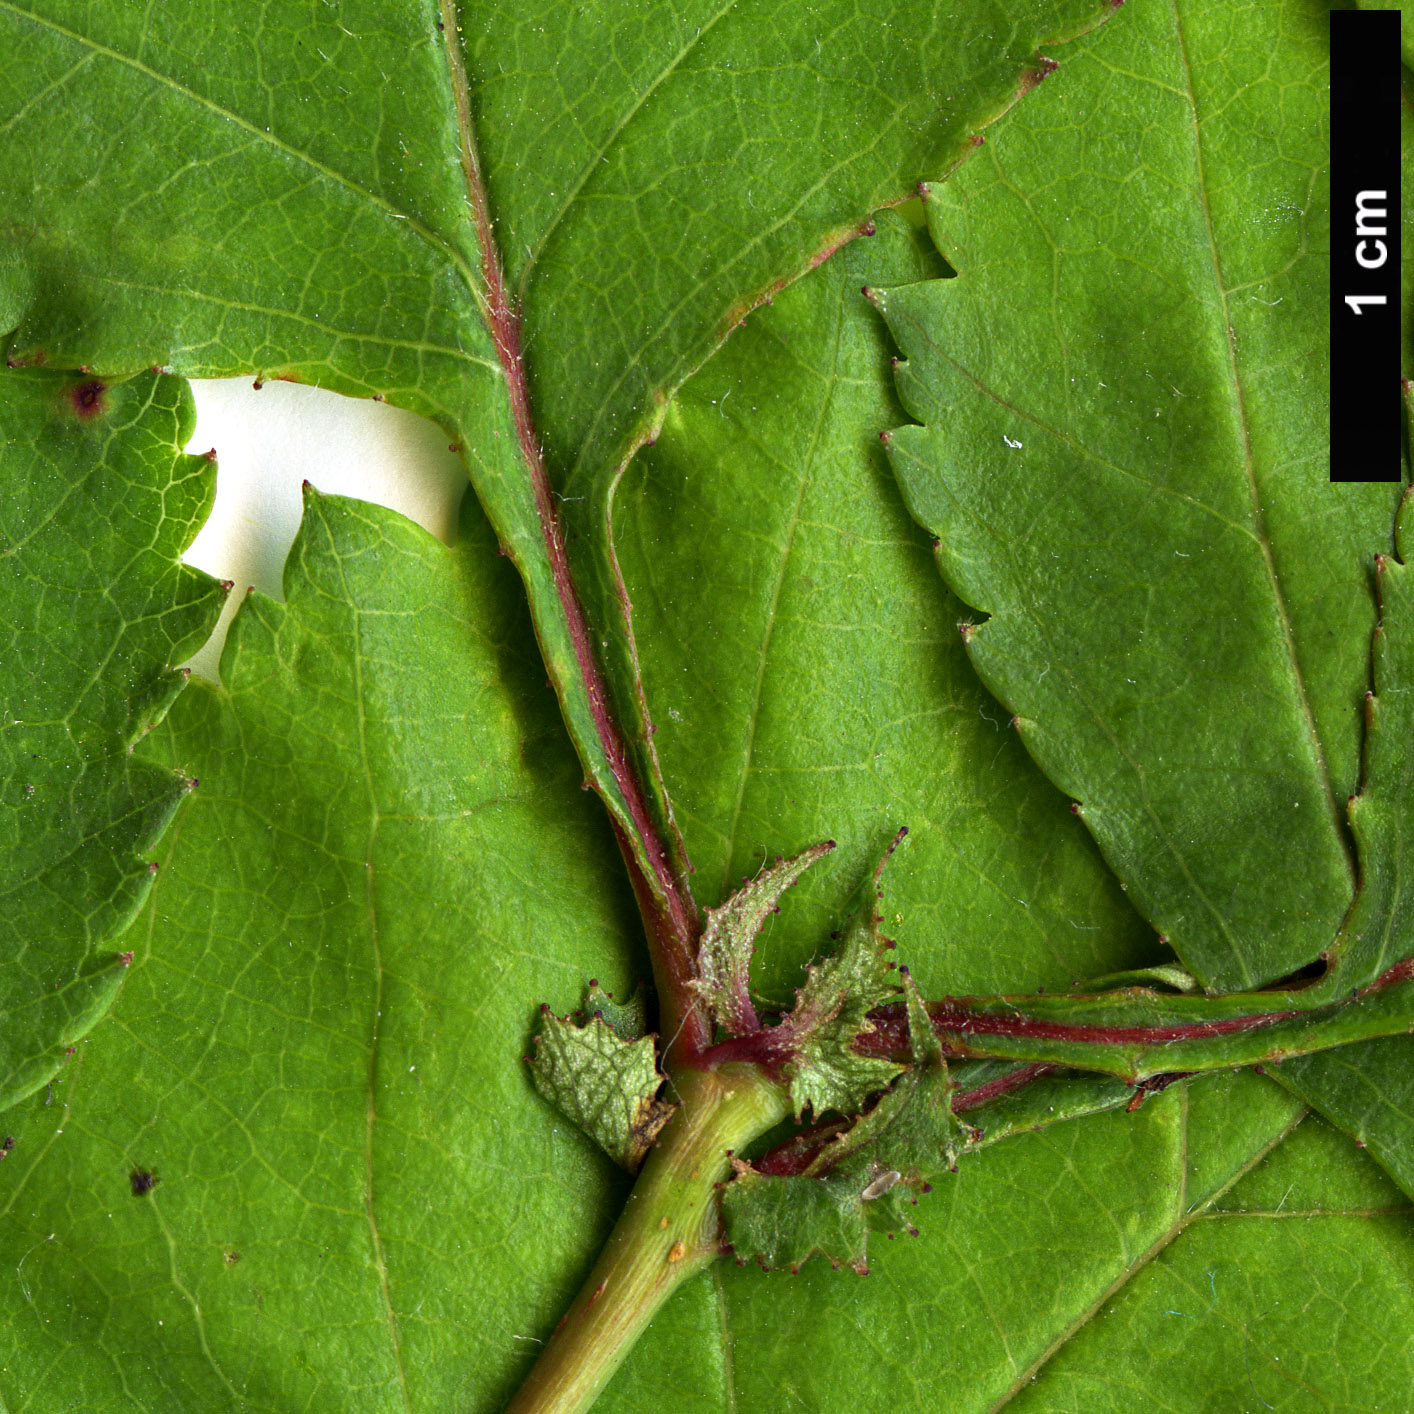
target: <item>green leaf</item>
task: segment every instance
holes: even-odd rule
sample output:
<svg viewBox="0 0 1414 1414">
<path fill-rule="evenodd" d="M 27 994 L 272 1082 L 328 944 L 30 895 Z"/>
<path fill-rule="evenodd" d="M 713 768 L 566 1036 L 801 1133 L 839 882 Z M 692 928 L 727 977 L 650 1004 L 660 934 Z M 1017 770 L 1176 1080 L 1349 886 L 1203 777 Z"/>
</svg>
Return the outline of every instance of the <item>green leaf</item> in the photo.
<svg viewBox="0 0 1414 1414">
<path fill-rule="evenodd" d="M 543 1025 L 534 1039 L 536 1050 L 530 1064 L 535 1086 L 542 1096 L 589 1135 L 617 1163 L 631 1173 L 636 1172 L 649 1148 L 670 1118 L 676 1105 L 656 1098 L 665 1078 L 657 1070 L 655 1036 L 627 1036 L 600 1012 L 591 1012 L 588 1021 L 578 1025 L 568 1018 L 556 1018 L 548 1006 L 542 1007 Z M 594 1005 L 592 996 L 585 1009 Z"/>
<path fill-rule="evenodd" d="M 1366 747 L 1366 784 L 1351 805 L 1351 822 L 1362 853 L 1361 889 L 1345 930 L 1344 948 L 1365 976 L 1414 953 L 1414 891 L 1411 887 L 1411 823 L 1414 819 L 1414 756 L 1408 744 L 1414 739 L 1414 600 L 1409 579 L 1410 501 L 1406 495 L 1400 521 L 1399 550 L 1405 563 L 1383 557 L 1377 567 L 1381 612 L 1374 650 L 1374 693 L 1369 701 Z M 1391 1038 L 1292 1061 L 1281 1069 L 1281 1080 L 1363 1143 L 1410 1195 L 1414 1188 L 1414 1040 Z"/>
<path fill-rule="evenodd" d="M 0 948 L 7 962 L 0 979 L 0 1108 L 28 1096 L 52 1079 L 73 1047 L 108 1010 L 130 958 L 114 949 L 147 897 L 155 867 L 139 856 L 155 843 L 194 781 L 135 759 L 131 749 L 162 717 L 186 680 L 173 667 L 210 632 L 224 596 L 220 585 L 177 562 L 210 508 L 215 470 L 205 459 L 178 454 L 194 420 L 189 395 L 181 382 L 149 374 L 111 385 L 84 376 L 24 373 L 0 381 L 0 634 L 4 711 L 0 727 Z"/>
<path fill-rule="evenodd" d="M 747 1035 L 761 1029 L 749 996 L 749 971 L 755 940 L 769 915 L 778 911 L 780 898 L 810 866 L 836 847 L 833 841 L 825 841 L 785 861 L 778 858 L 775 864 L 744 884 L 718 908 L 706 910 L 699 955 L 699 977 L 693 986 L 700 992 L 714 1019 L 731 1035 Z"/>
<path fill-rule="evenodd" d="M 920 176 L 944 173 L 967 151 L 971 137 L 1037 79 L 1038 46 L 1093 26 L 1110 8 L 1100 0 L 1024 0 L 954 11 L 930 2 L 868 14 L 841 0 L 805 11 L 768 0 L 647 12 L 630 0 L 571 17 L 549 0 L 528 11 L 459 13 L 456 5 L 290 4 L 275 24 L 234 9 L 209 17 L 190 40 L 188 7 L 172 0 L 144 13 L 76 14 L 61 0 L 40 0 L 0 12 L 0 36 L 17 59 L 0 81 L 0 117 L 11 117 L 0 187 L 33 293 L 11 343 L 11 358 L 125 371 L 156 364 L 199 375 L 256 371 L 386 399 L 434 417 L 454 435 L 497 535 L 525 578 L 538 634 L 577 749 L 659 893 L 672 892 L 672 868 L 622 756 L 631 751 L 651 781 L 651 753 L 608 728 L 589 635 L 564 575 L 564 544 L 541 525 L 554 481 L 580 588 L 602 629 L 626 627 L 605 531 L 618 468 L 630 449 L 651 435 L 667 397 L 753 306 L 861 228 L 871 208 L 906 196 Z M 638 712 L 629 636 L 605 637 L 621 711 Z M 134 194 L 115 219 L 109 184 L 90 180 L 95 163 Z M 760 64 L 760 33 L 772 34 L 772 62 Z M 527 379 L 539 428 L 527 424 Z M 72 134 L 104 134 L 95 149 Z"/>
<path fill-rule="evenodd" d="M 309 493 L 281 604 L 252 594 L 235 620 L 222 661 L 223 688 L 194 682 L 149 746 L 203 779 L 162 853 L 166 863 L 139 931 L 121 1012 L 86 1045 L 47 1107 L 38 1098 L 9 1117 L 18 1146 L 4 1170 L 10 1205 L 0 1240 L 7 1254 L 8 1400 L 63 1404 L 93 1390 L 152 1409 L 300 1406 L 329 1388 L 350 1399 L 450 1408 L 470 1389 L 480 1408 L 503 1404 L 560 1310 L 623 1190 L 607 1162 L 532 1091 L 523 1062 L 536 994 L 568 1009 L 589 966 L 616 991 L 638 962 L 612 841 L 587 796 L 539 674 L 515 583 L 472 505 L 455 551 L 387 511 Z M 135 1166 L 162 1180 L 141 1202 L 128 1191 Z"/>
<path fill-rule="evenodd" d="M 858 1274 L 866 1275 L 868 1230 L 916 1232 L 901 1206 L 904 1199 L 916 1206 L 914 1191 L 931 1191 L 926 1177 L 954 1167 L 957 1154 L 970 1135 L 955 1118 L 951 1104 L 954 1086 L 916 985 L 905 972 L 904 985 L 913 1062 L 869 1111 L 826 1141 L 802 1170 L 785 1177 L 744 1165 L 722 1196 L 723 1218 L 729 1242 L 739 1261 L 754 1258 L 767 1270 L 784 1267 L 795 1272 L 816 1251 L 835 1264 L 846 1263 Z"/>
<path fill-rule="evenodd" d="M 898 994 L 897 965 L 887 958 L 895 946 L 879 932 L 880 880 L 886 863 L 902 837 L 902 830 L 859 893 L 835 954 L 807 968 L 805 984 L 798 990 L 794 1008 L 782 1021 L 777 1031 L 790 1050 L 784 1069 L 797 1121 L 808 1108 L 818 1118 L 830 1109 L 844 1113 L 857 1110 L 870 1094 L 889 1085 L 901 1068 L 886 1059 L 861 1055 L 854 1046 L 872 1027 L 868 1012 Z"/>
<path fill-rule="evenodd" d="M 891 434 L 891 458 L 915 515 L 938 536 L 943 577 L 987 621 L 964 630 L 974 665 L 1011 711 L 1031 754 L 1069 795 L 1138 905 L 1194 973 L 1215 990 L 1247 989 L 1299 969 L 1326 949 L 1350 902 L 1354 879 L 1342 808 L 1357 784 L 1360 714 L 1374 610 L 1362 566 L 1388 547 L 1397 487 L 1358 484 L 1330 494 L 1319 389 L 1326 386 L 1326 213 L 1313 194 L 1328 151 L 1320 93 L 1326 53 L 1325 18 L 1268 7 L 1245 19 L 1238 44 L 1229 12 L 1200 6 L 1174 11 L 1146 45 L 1115 43 L 1115 69 L 1086 99 L 1115 116 L 1098 132 L 1061 107 L 1048 127 L 1018 128 L 926 198 L 930 229 L 960 278 L 879 294 L 879 304 L 909 361 L 900 371 L 900 397 L 921 424 Z M 1263 123 L 1279 81 L 1282 107 L 1304 103 L 1309 122 Z M 1255 191 L 1286 219 L 1252 222 Z M 1272 46 L 1281 47 L 1281 80 L 1270 70 Z"/>
<path fill-rule="evenodd" d="M 1182 1220 L 1180 1229 L 1052 1360 L 1036 1385 L 1017 1387 L 1016 1409 L 1035 1411 L 1130 1410 L 1161 1402 L 1183 1408 L 1398 1407 L 1414 1367 L 1403 1333 L 1413 1312 L 1407 1289 L 1396 1275 L 1410 1255 L 1409 1201 L 1339 1135 L 1311 1117 L 1259 1164 Z M 1144 1360 L 1129 1358 L 1137 1341 L 1143 1343 Z"/>
<path fill-rule="evenodd" d="M 1256 985 L 1328 953 L 1342 927 L 1364 969 L 1401 954 L 1403 775 L 1389 595 L 1373 735 L 1365 736 L 1375 554 L 1391 555 L 1395 488 L 1330 488 L 1324 476 L 1324 14 L 1293 4 L 1126 6 L 956 169 L 978 129 L 1047 73 L 1035 45 L 1094 23 L 1094 0 L 907 5 L 486 7 L 291 4 L 201 16 L 168 0 L 140 11 L 29 0 L 0 9 L 10 62 L 0 74 L 0 302 L 14 358 L 99 369 L 289 375 L 430 414 L 465 455 L 478 496 L 451 551 L 381 510 L 310 496 L 281 604 L 253 595 L 239 611 L 218 687 L 196 686 L 127 761 L 203 781 L 165 840 L 122 997 L 53 1089 L 11 1110 L 0 1232 L 6 1406 L 111 1409 L 502 1409 L 559 1323 L 626 1198 L 622 1174 L 536 1094 L 524 1057 L 540 1000 L 565 1013 L 593 974 L 616 992 L 646 971 L 641 934 L 722 906 L 707 996 L 733 1045 L 764 1044 L 750 1020 L 782 1011 L 809 1048 L 797 1106 L 837 1107 L 823 1238 L 792 1213 L 755 1215 L 786 1266 L 815 1248 L 869 1259 L 867 1282 L 809 1261 L 796 1276 L 718 1263 L 682 1284 L 597 1403 L 600 1411 L 821 1409 L 1037 1408 L 1384 1405 L 1406 1398 L 1408 1205 L 1370 1160 L 1265 1076 L 1219 1073 L 1150 1095 L 1112 1077 L 920 1058 L 906 1071 L 853 1045 L 881 1035 L 880 925 L 929 997 L 1003 993 L 1064 1015 L 1076 983 Z M 1399 1174 L 1402 1042 L 1342 1047 L 1340 1073 L 1302 1091 Z M 762 927 L 767 890 L 731 902 L 731 883 L 827 837 L 839 842 Z M 849 918 L 850 896 L 901 822 L 912 839 L 891 870 L 888 907 Z M 103 635 L 60 624 L 43 669 L 108 662 Z M 590 994 L 588 1038 L 611 1052 L 648 1025 Z M 1247 1015 L 1251 1000 L 1159 993 L 1108 1006 Z M 940 1170 L 916 1239 L 891 1209 L 926 1180 L 919 1147 Z M 964 366 L 1054 432 L 1019 431 L 957 368 Z M 96 557 L 122 545 L 123 501 L 84 533 Z M 895 391 L 892 340 L 859 286 L 878 290 L 911 363 Z M 142 516 L 175 558 L 181 494 Z M 942 535 L 943 581 L 893 474 Z M 924 177 L 936 252 L 918 206 L 876 213 Z M 877 436 L 921 410 L 929 426 L 894 435 L 892 471 Z M 714 1199 L 681 1230 L 712 1245 Z M 169 465 L 185 431 L 180 417 L 157 439 Z M 732 1064 L 678 1079 L 729 1086 Z M 663 1228 L 662 1272 L 687 1244 Z M 847 235 L 876 230 L 798 279 Z M 966 646 L 954 625 L 992 612 Z"/>
<path fill-rule="evenodd" d="M 746 323 L 672 402 L 657 442 L 633 462 L 620 495 L 618 551 L 633 602 L 647 692 L 658 728 L 654 741 L 697 872 L 692 881 L 703 906 L 714 906 L 743 874 L 755 874 L 767 846 L 795 851 L 828 836 L 839 846 L 792 887 L 788 907 L 770 921 L 752 962 L 756 992 L 785 1011 L 802 969 L 841 925 L 855 893 L 902 822 L 909 842 L 889 866 L 886 930 L 930 997 L 948 990 L 1065 989 L 1078 980 L 1153 960 L 1152 932 L 1132 910 L 1084 829 L 1005 728 L 1005 713 L 977 682 L 953 626 L 963 610 L 937 579 L 926 543 L 901 506 L 877 434 L 897 421 L 887 335 L 859 292 L 862 283 L 924 279 L 942 269 L 924 234 L 893 212 L 882 212 L 875 236 L 847 248 Z"/>
</svg>

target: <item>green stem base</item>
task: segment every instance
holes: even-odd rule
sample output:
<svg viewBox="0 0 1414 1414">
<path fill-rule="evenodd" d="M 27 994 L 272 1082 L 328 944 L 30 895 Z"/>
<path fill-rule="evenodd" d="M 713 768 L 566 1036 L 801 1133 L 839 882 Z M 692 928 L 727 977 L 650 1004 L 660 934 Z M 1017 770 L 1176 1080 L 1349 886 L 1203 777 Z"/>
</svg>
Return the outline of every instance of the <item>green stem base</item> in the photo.
<svg viewBox="0 0 1414 1414">
<path fill-rule="evenodd" d="M 730 1155 L 779 1122 L 789 1110 L 786 1090 L 750 1065 L 726 1065 L 712 1072 L 688 1071 L 675 1080 L 681 1107 L 649 1155 L 623 1213 L 589 1277 L 510 1405 L 506 1414 L 578 1414 L 592 1405 L 640 1334 L 676 1288 L 719 1255 L 721 1238 L 716 1186 L 731 1175 Z"/>
</svg>

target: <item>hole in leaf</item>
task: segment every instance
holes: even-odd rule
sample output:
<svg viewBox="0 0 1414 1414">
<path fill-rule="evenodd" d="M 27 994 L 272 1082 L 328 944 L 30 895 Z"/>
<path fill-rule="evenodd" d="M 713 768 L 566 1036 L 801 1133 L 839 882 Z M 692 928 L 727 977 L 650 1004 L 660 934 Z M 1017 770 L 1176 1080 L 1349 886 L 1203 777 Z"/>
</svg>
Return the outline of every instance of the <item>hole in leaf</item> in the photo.
<svg viewBox="0 0 1414 1414">
<path fill-rule="evenodd" d="M 388 507 L 414 521 L 449 545 L 456 540 L 459 506 L 468 486 L 464 466 L 448 449 L 447 434 L 428 419 L 374 400 L 348 397 L 313 387 L 273 379 L 256 390 L 249 377 L 192 381 L 198 423 L 185 451 L 199 455 L 214 447 L 217 455 L 217 494 L 211 516 L 184 556 L 184 561 L 235 585 L 211 639 L 184 665 L 214 682 L 219 679 L 219 661 L 229 624 L 250 586 L 272 597 L 282 597 L 283 567 L 300 524 L 303 481 L 311 481 L 321 492 L 352 497 Z"/>
</svg>

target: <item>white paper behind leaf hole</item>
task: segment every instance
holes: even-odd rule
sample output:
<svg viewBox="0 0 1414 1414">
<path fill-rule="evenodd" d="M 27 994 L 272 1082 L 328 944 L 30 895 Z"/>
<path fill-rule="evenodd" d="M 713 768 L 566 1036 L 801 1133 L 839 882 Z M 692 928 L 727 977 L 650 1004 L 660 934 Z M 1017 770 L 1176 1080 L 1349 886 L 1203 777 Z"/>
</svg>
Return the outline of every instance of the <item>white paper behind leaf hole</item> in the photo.
<svg viewBox="0 0 1414 1414">
<path fill-rule="evenodd" d="M 217 454 L 217 492 L 213 512 L 183 559 L 219 579 L 233 581 L 234 587 L 212 637 L 185 665 L 214 682 L 229 623 L 249 587 L 280 598 L 284 565 L 299 525 L 305 479 L 322 491 L 384 505 L 408 517 L 449 545 L 454 543 L 461 499 L 467 488 L 466 473 L 442 430 L 423 417 L 367 399 L 357 399 L 302 385 L 271 380 L 257 391 L 250 376 L 232 379 L 191 381 L 198 421 L 186 451 L 201 454 L 214 447 Z"/>
</svg>

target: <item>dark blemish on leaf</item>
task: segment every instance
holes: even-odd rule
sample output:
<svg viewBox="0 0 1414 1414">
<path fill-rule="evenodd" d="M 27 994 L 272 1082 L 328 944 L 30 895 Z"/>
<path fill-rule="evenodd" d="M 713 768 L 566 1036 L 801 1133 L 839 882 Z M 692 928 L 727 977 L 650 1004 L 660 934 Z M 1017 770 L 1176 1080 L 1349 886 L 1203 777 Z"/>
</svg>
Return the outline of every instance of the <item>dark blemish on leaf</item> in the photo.
<svg viewBox="0 0 1414 1414">
<path fill-rule="evenodd" d="M 0 1160 L 6 1159 L 15 1146 L 15 1137 L 7 1135 L 0 1145 Z"/>
<path fill-rule="evenodd" d="M 252 386 L 254 390 L 259 391 L 263 388 L 264 384 L 261 379 L 257 378 L 253 383 Z"/>
<path fill-rule="evenodd" d="M 1071 813 L 1077 815 L 1081 814 L 1081 807 L 1079 802 L 1072 802 L 1070 806 Z"/>
<path fill-rule="evenodd" d="M 71 388 L 69 396 L 75 415 L 82 419 L 91 420 L 99 416 L 107 410 L 106 389 L 102 381 L 91 379 Z"/>
<path fill-rule="evenodd" d="M 204 458 L 209 462 L 217 462 L 217 451 L 213 446 L 204 454 Z"/>
<path fill-rule="evenodd" d="M 379 403 L 385 402 L 386 398 L 384 394 L 380 393 L 373 394 L 372 400 Z"/>
<path fill-rule="evenodd" d="M 223 1261 L 227 1267 L 232 1267 L 241 1261 L 243 1255 L 229 1248 L 225 1248 L 222 1253 Z"/>
<path fill-rule="evenodd" d="M 130 966 L 134 958 L 134 954 L 130 949 L 118 955 L 120 964 L 125 967 Z"/>
<path fill-rule="evenodd" d="M 449 452 L 456 454 L 460 454 L 461 450 L 460 444 L 454 443 L 450 443 L 448 447 Z"/>
<path fill-rule="evenodd" d="M 1033 67 L 1023 72 L 1018 90 L 1022 94 L 1028 93 L 1059 67 L 1058 62 L 1043 55 Z"/>
<path fill-rule="evenodd" d="M 128 1176 L 132 1195 L 136 1198 L 144 1197 L 151 1192 L 160 1181 L 155 1172 L 135 1167 Z"/>
</svg>

